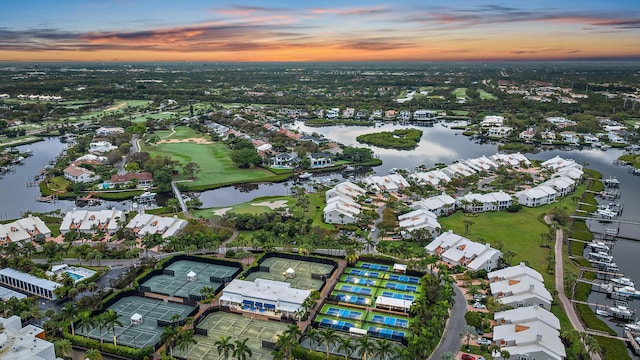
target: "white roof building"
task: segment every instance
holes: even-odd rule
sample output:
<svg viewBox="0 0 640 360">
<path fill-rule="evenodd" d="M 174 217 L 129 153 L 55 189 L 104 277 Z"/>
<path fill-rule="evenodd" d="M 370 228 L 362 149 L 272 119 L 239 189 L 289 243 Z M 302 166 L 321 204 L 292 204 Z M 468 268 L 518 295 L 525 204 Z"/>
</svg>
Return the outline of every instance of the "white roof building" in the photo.
<svg viewBox="0 0 640 360">
<path fill-rule="evenodd" d="M 548 180 L 541 185 L 544 185 L 550 187 L 557 191 L 557 196 L 565 196 L 572 192 L 575 188 L 575 180 L 567 176 L 558 176 L 560 177 L 555 177 Z"/>
<path fill-rule="evenodd" d="M 463 163 L 459 162 L 450 165 L 442 169 L 443 172 L 451 177 L 461 176 L 465 177 L 473 175 L 478 172 L 477 171 Z"/>
<path fill-rule="evenodd" d="M 538 186 L 518 192 L 514 195 L 518 200 L 521 205 L 529 207 L 535 207 L 540 206 L 551 203 L 555 201 L 557 195 L 557 191 L 553 188 L 549 186 L 545 185 L 538 185 Z"/>
<path fill-rule="evenodd" d="M 44 330 L 33 325 L 22 326 L 22 321 L 19 317 L 14 315 L 6 319 L 0 316 L 0 323 L 3 327 L 0 331 L 0 349 L 3 353 L 2 358 L 17 360 L 55 360 L 56 357 L 53 343 L 42 339 L 45 337 Z"/>
<path fill-rule="evenodd" d="M 426 172 L 421 172 L 413 173 L 408 176 L 416 181 L 428 184 L 435 186 L 439 185 L 441 182 L 444 183 L 451 181 L 450 176 L 443 171 L 439 169 L 433 170 Z"/>
<path fill-rule="evenodd" d="M 0 284 L 7 287 L 40 297 L 52 300 L 57 298 L 53 291 L 58 287 L 62 286 L 61 284 L 10 268 L 0 269 Z"/>
<path fill-rule="evenodd" d="M 311 291 L 307 290 L 292 288 L 290 283 L 263 279 L 257 279 L 254 281 L 249 281 L 234 279 L 222 291 L 220 302 L 222 306 L 227 306 L 245 310 L 244 306 L 255 309 L 265 309 L 271 311 L 278 311 L 285 315 L 293 316 L 300 310 L 305 299 L 311 295 Z"/>
<path fill-rule="evenodd" d="M 577 163 L 572 159 L 565 159 L 559 156 L 555 156 L 555 157 L 545 161 L 541 163 L 541 167 L 557 171 L 564 168 L 578 168 L 582 171 L 583 166 Z"/>
<path fill-rule="evenodd" d="M 98 176 L 94 172 L 89 170 L 82 167 L 76 166 L 75 164 L 71 164 L 63 170 L 63 174 L 65 178 L 73 182 L 80 183 L 85 183 L 92 182 L 98 180 Z"/>
<path fill-rule="evenodd" d="M 344 224 L 354 223 L 361 211 L 361 206 L 352 199 L 346 196 L 340 195 L 328 199 L 325 207 L 323 211 L 323 215 L 325 223 Z"/>
<path fill-rule="evenodd" d="M 494 161 L 490 159 L 483 155 L 483 156 L 477 158 L 469 159 L 462 162 L 468 166 L 477 171 L 488 171 L 493 169 L 498 168 L 498 164 Z"/>
<path fill-rule="evenodd" d="M 505 118 L 503 116 L 489 115 L 487 117 L 486 115 L 480 124 L 480 125 L 484 127 L 495 126 L 502 126 L 504 123 Z"/>
<path fill-rule="evenodd" d="M 97 129 L 96 130 L 96 136 L 101 137 L 109 136 L 111 135 L 124 133 L 125 130 L 121 127 L 101 127 Z"/>
<path fill-rule="evenodd" d="M 442 194 L 424 199 L 417 202 L 412 205 L 412 209 L 417 209 L 421 208 L 429 211 L 433 213 L 438 217 L 450 214 L 455 211 L 456 205 L 456 200 L 452 197 L 444 193 Z"/>
<path fill-rule="evenodd" d="M 539 321 L 557 330 L 560 330 L 560 323 L 558 318 L 554 314 L 547 310 L 538 306 L 533 306 L 529 307 L 523 307 L 494 313 L 494 320 L 496 320 L 497 325 L 501 325 L 519 323 L 527 323 L 535 321 Z"/>
<path fill-rule="evenodd" d="M 83 233 L 95 233 L 100 230 L 112 235 L 118 230 L 125 220 L 125 216 L 123 211 L 113 209 L 115 210 L 99 210 L 95 211 L 83 210 L 74 210 L 66 213 L 60 226 L 60 231 L 63 235 L 73 230 Z"/>
<path fill-rule="evenodd" d="M 491 248 L 489 244 L 483 244 L 477 243 L 454 233 L 451 230 L 441 234 L 424 248 L 430 254 L 440 256 L 442 260 L 453 266 L 457 265 L 461 265 L 475 271 L 483 269 L 489 271 L 497 267 L 499 259 L 501 258 L 502 254 L 498 249 Z"/>
<path fill-rule="evenodd" d="M 507 154 L 498 153 L 491 156 L 492 160 L 500 165 L 517 168 L 523 165 L 529 166 L 532 164 L 527 157 L 518 152 L 515 153 Z"/>
<path fill-rule="evenodd" d="M 494 271 L 488 273 L 487 276 L 490 282 L 494 282 L 522 277 L 523 276 L 527 276 L 531 278 L 540 282 L 543 282 L 544 280 L 541 274 L 537 271 L 527 266 L 523 261 L 519 265 L 513 266 L 498 270 Z"/>
<path fill-rule="evenodd" d="M 423 209 L 418 209 L 408 213 L 398 216 L 399 223 L 399 227 L 405 231 L 408 232 L 419 229 L 427 229 L 431 234 L 435 236 L 441 227 L 437 220 L 437 216 L 430 211 Z"/>
<path fill-rule="evenodd" d="M 565 358 L 566 354 L 564 346 L 560 339 L 558 330 L 540 321 L 534 321 L 530 322 L 520 322 L 493 327 L 493 340 L 500 346 L 501 350 L 508 351 L 511 357 L 517 359 L 546 359 L 561 360 Z"/>
<path fill-rule="evenodd" d="M 326 191 L 326 199 L 328 199 L 337 196 L 344 196 L 352 198 L 359 196 L 364 196 L 366 193 L 366 191 L 357 185 L 349 181 L 344 182 L 340 183 L 333 187 L 333 188 Z"/>
<path fill-rule="evenodd" d="M 503 211 L 510 207 L 512 203 L 512 197 L 508 194 L 502 191 L 484 194 L 468 193 L 463 196 L 456 199 L 457 206 L 465 210 L 463 211 L 474 213 L 492 211 Z"/>
<path fill-rule="evenodd" d="M 384 176 L 370 176 L 363 179 L 363 182 L 377 192 L 391 191 L 395 191 L 400 190 L 410 185 L 402 175 L 396 174 L 391 174 Z"/>
<path fill-rule="evenodd" d="M 12 242 L 17 242 L 21 243 L 25 241 L 32 240 L 39 235 L 46 237 L 51 237 L 51 231 L 39 217 L 30 215 L 26 218 L 21 219 L 5 224 L 0 224 L 0 246 Z"/>
<path fill-rule="evenodd" d="M 94 153 L 105 153 L 118 148 L 117 147 L 117 146 L 112 145 L 110 142 L 106 141 L 100 141 L 96 142 L 93 142 L 89 144 L 89 152 Z"/>
<path fill-rule="evenodd" d="M 550 308 L 553 299 L 550 293 L 544 286 L 543 282 L 534 279 L 524 274 L 523 276 L 490 283 L 491 293 L 498 302 L 505 305 L 515 307 L 540 306 L 546 309 Z"/>
<path fill-rule="evenodd" d="M 140 238 L 147 234 L 161 234 L 163 238 L 174 236 L 183 228 L 187 225 L 187 220 L 178 219 L 177 216 L 171 217 L 165 217 L 142 213 L 138 213 L 126 226 L 126 228 L 130 228 Z"/>
</svg>

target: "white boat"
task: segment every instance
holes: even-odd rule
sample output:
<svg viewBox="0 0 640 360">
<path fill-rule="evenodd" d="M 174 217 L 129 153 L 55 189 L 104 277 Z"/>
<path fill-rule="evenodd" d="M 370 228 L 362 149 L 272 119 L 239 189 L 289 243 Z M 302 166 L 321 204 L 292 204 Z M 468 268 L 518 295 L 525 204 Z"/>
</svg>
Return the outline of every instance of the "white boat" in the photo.
<svg viewBox="0 0 640 360">
<path fill-rule="evenodd" d="M 605 243 L 601 242 L 593 242 L 586 245 L 589 247 L 593 250 L 597 252 L 608 252 L 610 249 Z"/>
<path fill-rule="evenodd" d="M 618 285 L 624 286 L 628 286 L 635 287 L 635 285 L 633 281 L 631 281 L 631 279 L 625 277 L 621 277 L 619 278 L 611 279 L 610 281 Z"/>
<path fill-rule="evenodd" d="M 640 331 L 640 321 L 636 321 L 636 322 L 628 324 L 625 324 L 624 328 L 634 331 Z"/>
<path fill-rule="evenodd" d="M 613 256 L 612 256 L 605 252 L 593 252 L 588 254 L 589 260 L 592 261 L 602 262 L 607 263 L 611 263 L 613 260 Z"/>
<path fill-rule="evenodd" d="M 355 167 L 347 165 L 345 166 L 344 166 L 343 170 L 348 172 L 355 171 Z"/>
<path fill-rule="evenodd" d="M 600 148 L 602 151 L 606 151 L 608 149 L 612 147 L 610 146 L 605 144 L 601 144 Z"/>
<path fill-rule="evenodd" d="M 631 319 L 633 316 L 633 312 L 625 306 L 617 305 L 619 306 L 611 307 L 610 306 L 609 310 L 612 316 L 616 318 L 627 319 Z"/>
<path fill-rule="evenodd" d="M 618 179 L 616 178 L 610 177 L 604 180 L 604 182 L 605 186 L 610 187 L 619 187 L 620 183 Z"/>
<path fill-rule="evenodd" d="M 608 316 L 610 315 L 608 310 L 605 308 L 599 308 L 594 312 L 598 315 L 603 316 Z"/>
<path fill-rule="evenodd" d="M 631 286 L 625 286 L 623 287 L 618 287 L 614 288 L 614 291 L 615 295 L 623 297 L 628 297 L 636 299 L 640 299 L 640 291 L 635 289 L 635 287 Z"/>
<path fill-rule="evenodd" d="M 303 173 L 299 175 L 298 174 L 298 178 L 303 179 L 308 179 L 312 177 L 313 175 L 314 174 L 307 172 L 305 172 Z"/>
</svg>

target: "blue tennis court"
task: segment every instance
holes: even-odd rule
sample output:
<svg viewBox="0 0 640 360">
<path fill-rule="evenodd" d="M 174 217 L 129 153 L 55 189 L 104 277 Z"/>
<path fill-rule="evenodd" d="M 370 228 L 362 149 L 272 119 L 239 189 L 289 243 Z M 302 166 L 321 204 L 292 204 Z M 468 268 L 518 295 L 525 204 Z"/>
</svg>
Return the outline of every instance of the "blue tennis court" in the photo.
<svg viewBox="0 0 640 360">
<path fill-rule="evenodd" d="M 376 286 L 376 284 L 375 280 L 359 278 L 350 276 L 345 277 L 345 282 L 355 283 L 356 284 L 368 286 Z"/>
<path fill-rule="evenodd" d="M 372 326 L 369 326 L 368 331 L 369 332 L 373 334 L 383 338 L 396 339 L 398 338 L 405 337 L 405 332 Z"/>
<path fill-rule="evenodd" d="M 389 276 L 389 280 L 393 281 L 397 281 L 406 283 L 415 284 L 419 284 L 419 278 L 410 276 L 400 275 L 390 274 Z"/>
<path fill-rule="evenodd" d="M 340 329 L 344 329 L 352 327 L 355 327 L 355 324 L 339 320 L 333 320 L 325 318 L 321 320 L 320 324 L 330 327 Z"/>
<path fill-rule="evenodd" d="M 387 271 L 389 271 L 390 267 L 386 265 L 375 264 L 369 263 L 361 263 L 359 266 L 360 268 L 372 270 Z"/>
<path fill-rule="evenodd" d="M 373 315 L 371 322 L 390 326 L 406 328 L 408 327 L 409 321 L 406 319 L 397 318 L 388 316 L 380 315 Z"/>
<path fill-rule="evenodd" d="M 406 300 L 407 301 L 413 301 L 415 296 L 396 293 L 385 291 L 386 292 L 382 292 L 381 296 L 390 298 Z"/>
<path fill-rule="evenodd" d="M 336 299 L 341 302 L 345 302 L 347 303 L 359 305 L 366 305 L 370 304 L 370 300 L 371 299 L 358 296 L 347 295 L 343 294 L 336 294 Z"/>
<path fill-rule="evenodd" d="M 397 283 L 390 283 L 390 282 L 385 285 L 385 288 L 395 290 L 405 291 L 412 292 L 417 292 L 417 286 Z"/>
<path fill-rule="evenodd" d="M 356 320 L 360 320 L 362 317 L 362 312 L 336 308 L 330 307 L 325 313 L 326 315 L 335 316 L 337 316 L 341 318 L 344 318 Z"/>
<path fill-rule="evenodd" d="M 380 274 L 381 273 L 366 270 L 360 269 L 350 269 L 349 274 L 353 275 L 362 276 L 366 277 L 379 278 Z"/>
<path fill-rule="evenodd" d="M 342 291 L 360 294 L 365 295 L 371 295 L 372 291 L 372 289 L 355 286 L 348 285 L 342 284 L 339 290 Z"/>
</svg>

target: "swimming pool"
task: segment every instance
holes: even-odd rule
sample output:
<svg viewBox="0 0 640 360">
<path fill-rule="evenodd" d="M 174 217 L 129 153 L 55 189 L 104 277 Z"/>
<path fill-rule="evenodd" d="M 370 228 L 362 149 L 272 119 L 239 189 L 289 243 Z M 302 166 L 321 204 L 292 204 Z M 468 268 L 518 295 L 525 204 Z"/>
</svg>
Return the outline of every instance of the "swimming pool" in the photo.
<svg viewBox="0 0 640 360">
<path fill-rule="evenodd" d="M 84 276 L 71 272 L 67 271 L 68 272 L 64 272 L 68 275 L 76 282 L 84 278 Z"/>
</svg>

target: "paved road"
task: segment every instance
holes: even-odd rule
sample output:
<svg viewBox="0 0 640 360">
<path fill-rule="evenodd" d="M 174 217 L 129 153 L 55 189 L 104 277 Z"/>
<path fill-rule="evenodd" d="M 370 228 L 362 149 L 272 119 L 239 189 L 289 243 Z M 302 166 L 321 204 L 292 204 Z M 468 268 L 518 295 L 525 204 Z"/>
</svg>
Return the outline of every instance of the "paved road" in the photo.
<svg viewBox="0 0 640 360">
<path fill-rule="evenodd" d="M 454 283 L 453 285 L 455 296 L 455 303 L 451 311 L 449 320 L 447 322 L 445 330 L 440 342 L 428 360 L 438 360 L 446 351 L 455 354 L 460 350 L 462 342 L 460 335 L 466 323 L 464 316 L 467 310 L 467 302 L 464 296 L 458 287 Z"/>
<path fill-rule="evenodd" d="M 558 293 L 558 297 L 562 307 L 568 318 L 573 328 L 579 332 L 584 333 L 585 329 L 578 316 L 574 308 L 565 293 L 564 283 L 563 260 L 563 255 L 562 251 L 563 247 L 563 233 L 562 229 L 556 229 L 556 239 L 554 249 L 554 253 L 556 261 L 555 264 L 555 286 Z M 592 360 L 602 360 L 599 354 L 592 354 Z M 548 215 L 544 217 L 546 224 L 551 224 L 551 220 Z"/>
</svg>

